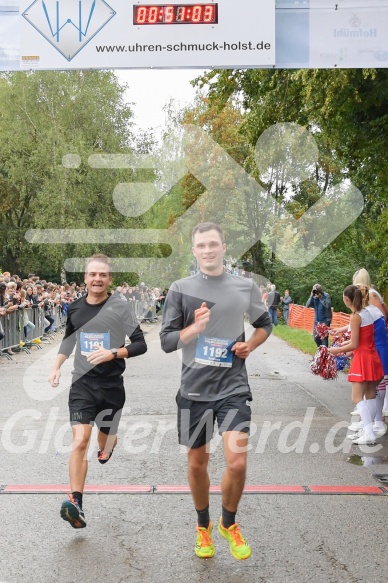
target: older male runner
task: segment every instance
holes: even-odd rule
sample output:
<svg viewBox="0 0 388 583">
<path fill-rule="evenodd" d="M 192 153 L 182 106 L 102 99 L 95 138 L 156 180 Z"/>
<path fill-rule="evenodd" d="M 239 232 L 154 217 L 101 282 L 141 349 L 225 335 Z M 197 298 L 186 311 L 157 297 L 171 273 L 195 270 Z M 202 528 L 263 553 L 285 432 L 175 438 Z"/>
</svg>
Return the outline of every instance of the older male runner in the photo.
<svg viewBox="0 0 388 583">
<path fill-rule="evenodd" d="M 188 446 L 188 478 L 198 518 L 195 552 L 198 557 L 204 558 L 213 557 L 215 550 L 211 536 L 212 528 L 209 511 L 209 477 L 208 473 L 209 447 L 216 418 L 223 441 L 226 467 L 222 480 L 222 514 L 218 527 L 219 533 L 229 541 L 231 554 L 238 560 L 247 559 L 251 554 L 251 549 L 242 535 L 235 518 L 244 486 L 246 474 L 248 437 L 251 417 L 250 402 L 252 398 L 247 375 L 245 360 L 251 352 L 265 341 L 272 331 L 271 319 L 263 303 L 259 289 L 252 279 L 234 276 L 224 271 L 223 260 L 226 249 L 223 232 L 217 224 L 203 223 L 195 227 L 192 234 L 192 250 L 200 269 L 195 275 L 174 282 L 171 286 L 165 302 L 160 336 L 163 350 L 169 352 L 182 348 L 183 359 L 180 389 L 177 394 L 179 443 Z M 244 326 L 244 314 L 248 314 L 250 324 L 255 328 L 250 338 L 245 341 Z"/>
<path fill-rule="evenodd" d="M 131 358 L 145 353 L 147 349 L 143 333 L 136 320 L 130 303 L 123 302 L 120 298 L 109 293 L 109 287 L 112 282 L 110 259 L 103 254 L 93 255 L 86 263 L 85 282 L 88 294 L 69 305 L 67 319 L 66 331 L 49 378 L 50 385 L 58 387 L 60 376 L 60 368 L 76 346 L 72 384 L 69 395 L 70 420 L 73 434 L 73 448 L 69 463 L 71 494 L 62 504 L 60 513 L 63 519 L 69 522 L 73 528 L 82 528 L 86 526 L 85 516 L 82 507 L 82 499 L 88 464 L 86 457 L 92 430 L 92 426 L 95 422 L 98 428 L 98 461 L 105 464 L 110 458 L 117 441 L 117 431 L 125 398 L 123 379 L 126 358 Z M 131 342 L 126 344 L 126 336 Z"/>
</svg>

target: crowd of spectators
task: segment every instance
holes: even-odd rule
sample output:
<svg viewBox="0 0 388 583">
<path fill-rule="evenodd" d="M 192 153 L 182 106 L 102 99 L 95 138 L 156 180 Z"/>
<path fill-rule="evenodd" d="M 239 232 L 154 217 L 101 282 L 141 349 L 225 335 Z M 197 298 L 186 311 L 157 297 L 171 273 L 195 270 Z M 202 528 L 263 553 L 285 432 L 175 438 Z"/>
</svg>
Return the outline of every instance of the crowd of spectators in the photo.
<svg viewBox="0 0 388 583">
<path fill-rule="evenodd" d="M 68 304 L 86 293 L 84 285 L 79 286 L 75 283 L 61 285 L 41 279 L 38 275 L 32 274 L 23 279 L 17 274 L 12 275 L 8 272 L 4 272 L 0 274 L 0 317 L 17 310 L 23 310 L 23 323 L 25 340 L 29 341 L 35 327 L 29 318 L 28 313 L 24 308 L 42 308 L 44 311 L 44 333 L 49 333 L 54 330 L 54 319 L 52 313 L 54 306 L 60 306 L 63 315 L 66 315 Z M 3 324 L 0 327 L 0 338 L 3 333 Z M 7 352 L 12 355 L 12 350 L 8 347 Z"/>
<path fill-rule="evenodd" d="M 165 297 L 168 290 L 166 289 L 162 290 L 157 287 L 147 287 L 143 281 L 138 285 L 134 286 L 130 286 L 128 283 L 124 282 L 121 286 L 116 286 L 113 293 L 119 296 L 123 299 L 127 301 L 131 301 L 136 300 L 141 301 L 164 302 Z"/>
<path fill-rule="evenodd" d="M 35 308 L 39 307 L 44 309 L 45 324 L 44 333 L 48 334 L 54 330 L 54 320 L 52 312 L 55 306 L 60 306 L 63 316 L 66 316 L 68 305 L 72 302 L 85 295 L 87 291 L 83 283 L 79 285 L 75 282 L 59 284 L 44 280 L 34 273 L 23 279 L 17 274 L 12 275 L 8 272 L 2 272 L 0 276 L 0 341 L 4 334 L 4 329 L 1 323 L 2 317 L 16 310 L 23 310 L 23 323 L 25 339 L 30 342 L 34 326 L 24 308 Z M 156 314 L 161 310 L 168 290 L 155 287 L 149 287 L 143 282 L 135 286 L 131 286 L 125 282 L 121 285 L 113 288 L 112 292 L 126 301 L 139 301 L 146 302 L 148 311 L 156 305 Z M 12 354 L 12 350 L 7 348 L 7 353 Z"/>
<path fill-rule="evenodd" d="M 121 285 L 115 287 L 113 293 L 125 301 L 138 301 L 142 303 L 142 314 L 138 316 L 140 320 L 147 320 L 154 321 L 154 308 L 156 318 L 161 310 L 162 310 L 168 290 L 167 288 L 163 289 L 156 287 L 149 287 L 143 282 L 135 286 L 131 286 L 125 282 Z"/>
</svg>

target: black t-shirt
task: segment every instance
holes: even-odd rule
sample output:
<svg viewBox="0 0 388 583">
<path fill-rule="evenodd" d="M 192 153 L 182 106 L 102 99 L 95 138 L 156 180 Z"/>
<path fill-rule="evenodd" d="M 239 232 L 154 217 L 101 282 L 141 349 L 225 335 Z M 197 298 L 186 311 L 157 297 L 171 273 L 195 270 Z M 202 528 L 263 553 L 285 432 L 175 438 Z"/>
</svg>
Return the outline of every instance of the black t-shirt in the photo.
<svg viewBox="0 0 388 583">
<path fill-rule="evenodd" d="M 88 304 L 86 295 L 69 305 L 65 335 L 60 346 L 59 353 L 69 357 L 76 345 L 73 375 L 75 380 L 87 375 L 94 378 L 100 377 L 109 384 L 109 379 L 113 381 L 125 371 L 125 359 L 119 358 L 95 366 L 88 363 L 86 356 L 81 353 L 82 347 L 81 342 L 85 343 L 85 336 L 80 334 L 106 334 L 108 344 L 107 348 L 119 348 L 125 346 L 128 353 L 128 358 L 145 353 L 147 349 L 143 333 L 135 317 L 131 304 L 123 301 L 117 297 L 111 295 L 99 304 Z M 125 345 L 126 336 L 130 339 L 131 344 Z"/>
</svg>

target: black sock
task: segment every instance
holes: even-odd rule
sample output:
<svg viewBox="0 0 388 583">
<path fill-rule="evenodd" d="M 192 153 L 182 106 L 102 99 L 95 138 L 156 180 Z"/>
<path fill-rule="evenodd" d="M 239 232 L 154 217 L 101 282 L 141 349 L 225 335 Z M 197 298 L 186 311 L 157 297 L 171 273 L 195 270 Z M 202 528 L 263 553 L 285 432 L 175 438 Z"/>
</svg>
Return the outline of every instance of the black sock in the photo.
<svg viewBox="0 0 388 583">
<path fill-rule="evenodd" d="M 210 522 L 209 507 L 208 505 L 205 509 L 201 510 L 195 510 L 197 511 L 198 521 L 198 526 L 201 527 L 208 528 Z"/>
<path fill-rule="evenodd" d="M 234 524 L 235 524 L 235 520 L 236 512 L 232 512 L 226 509 L 222 505 L 222 524 L 224 528 L 228 528 Z"/>
<path fill-rule="evenodd" d="M 80 492 L 75 492 L 77 491 L 73 492 L 72 491 L 72 495 L 74 499 L 80 507 L 82 510 L 82 502 L 83 494 Z"/>
</svg>

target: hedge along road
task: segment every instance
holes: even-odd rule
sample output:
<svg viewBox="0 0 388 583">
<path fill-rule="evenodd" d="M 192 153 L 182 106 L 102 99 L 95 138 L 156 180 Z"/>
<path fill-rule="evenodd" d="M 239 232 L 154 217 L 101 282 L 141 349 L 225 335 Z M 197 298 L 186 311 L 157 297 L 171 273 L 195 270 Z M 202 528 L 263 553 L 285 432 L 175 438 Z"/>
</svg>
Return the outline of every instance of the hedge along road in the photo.
<svg viewBox="0 0 388 583">
<path fill-rule="evenodd" d="M 180 363 L 178 354 L 164 354 L 160 348 L 157 324 L 144 324 L 149 349 L 146 355 L 129 361 L 125 375 L 127 400 L 119 432 L 119 445 L 108 465 L 97 464 L 95 438 L 91 446 L 87 484 L 94 491 L 84 496 L 84 507 L 88 526 L 76 532 L 58 516 L 64 493 L 44 493 L 41 486 L 67 486 L 70 437 L 67 407 L 71 360 L 64 365 L 60 389 L 54 392 L 46 381 L 60 338 L 31 354 L 17 354 L 12 362 L 0 359 L 1 418 L 0 523 L 0 581 L 10 583 L 25 581 L 41 583 L 109 580 L 113 583 L 133 581 L 149 582 L 198 581 L 253 583 L 258 581 L 279 582 L 380 582 L 386 575 L 388 564 L 385 536 L 386 492 L 372 475 L 388 473 L 384 462 L 388 457 L 388 438 L 379 439 L 380 448 L 359 448 L 344 438 L 351 408 L 350 386 L 341 372 L 338 381 L 325 381 L 312 375 L 309 369 L 310 358 L 273 336 L 247 359 L 251 388 L 253 393 L 251 450 L 249 456 L 247 488 L 258 491 L 263 486 L 288 486 L 275 489 L 276 493 L 251 492 L 243 496 L 237 518 L 253 551 L 250 560 L 239 562 L 230 556 L 227 542 L 214 531 L 216 554 L 212 559 L 200 560 L 194 553 L 196 515 L 187 489 L 186 456 L 177 444 L 175 395 L 179 385 Z M 216 436 L 212 445 L 210 475 L 213 486 L 220 484 L 224 466 L 221 440 Z M 210 511 L 214 523 L 218 521 L 221 510 L 221 496 L 215 492 L 211 497 Z M 339 486 L 336 495 L 312 493 L 317 486 Z M 148 493 L 118 493 L 128 485 L 139 486 Z M 27 486 L 39 493 L 8 493 Z M 103 486 L 114 491 L 108 494 L 94 493 Z M 168 486 L 177 487 L 177 493 L 162 493 Z M 353 486 L 353 494 L 344 494 Z"/>
</svg>

